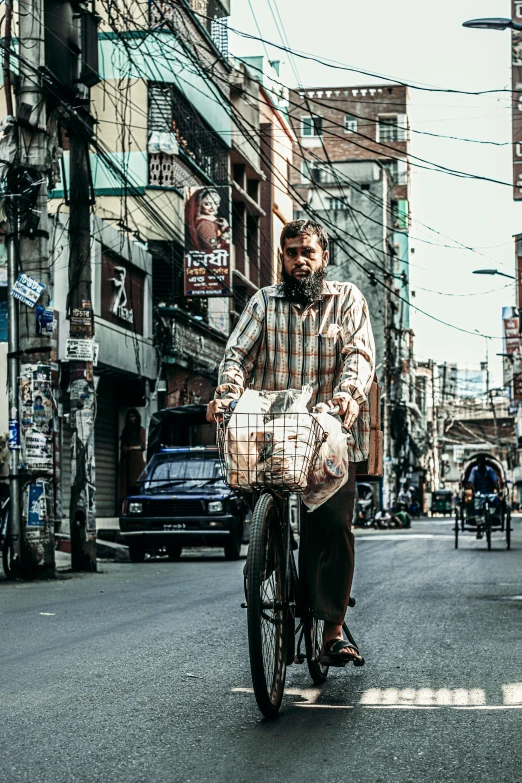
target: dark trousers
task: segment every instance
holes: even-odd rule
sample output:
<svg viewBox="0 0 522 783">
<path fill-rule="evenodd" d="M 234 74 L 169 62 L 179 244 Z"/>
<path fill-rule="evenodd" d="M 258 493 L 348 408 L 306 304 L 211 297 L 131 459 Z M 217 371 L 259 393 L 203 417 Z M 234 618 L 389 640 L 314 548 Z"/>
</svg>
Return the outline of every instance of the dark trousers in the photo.
<svg viewBox="0 0 522 783">
<path fill-rule="evenodd" d="M 316 618 L 339 624 L 343 623 L 349 601 L 354 569 L 354 537 L 351 531 L 355 497 L 356 464 L 350 464 L 348 481 L 333 497 L 313 512 L 308 512 L 302 505 L 300 548 L 299 556 L 300 574 L 305 576 L 308 601 Z"/>
</svg>

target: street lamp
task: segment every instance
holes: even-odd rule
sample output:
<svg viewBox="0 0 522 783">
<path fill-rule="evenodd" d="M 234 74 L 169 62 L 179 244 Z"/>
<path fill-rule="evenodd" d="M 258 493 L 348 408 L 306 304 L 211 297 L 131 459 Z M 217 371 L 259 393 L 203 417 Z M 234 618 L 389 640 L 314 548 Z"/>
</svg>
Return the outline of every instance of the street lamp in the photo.
<svg viewBox="0 0 522 783">
<path fill-rule="evenodd" d="M 509 28 L 518 31 L 522 30 L 522 25 L 507 18 L 484 18 L 480 19 L 475 19 L 469 20 L 463 23 L 463 26 L 467 28 L 478 29 L 488 29 L 502 31 Z"/>
<path fill-rule="evenodd" d="M 478 270 L 474 270 L 472 274 L 491 275 L 497 275 L 505 277 L 514 280 L 518 280 L 515 276 L 504 273 L 496 269 L 480 269 Z"/>
</svg>

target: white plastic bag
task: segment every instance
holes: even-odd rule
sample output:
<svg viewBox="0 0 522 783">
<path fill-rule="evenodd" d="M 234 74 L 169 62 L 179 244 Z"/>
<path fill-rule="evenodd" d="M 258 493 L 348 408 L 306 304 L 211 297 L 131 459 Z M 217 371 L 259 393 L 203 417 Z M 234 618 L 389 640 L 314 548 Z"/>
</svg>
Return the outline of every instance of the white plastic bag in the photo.
<svg viewBox="0 0 522 783">
<path fill-rule="evenodd" d="M 328 407 L 320 405 L 320 412 L 313 414 L 327 435 L 326 439 L 321 446 L 311 474 L 308 492 L 302 498 L 309 511 L 314 511 L 333 496 L 348 480 L 349 466 L 347 442 L 347 434 L 339 420 L 326 412 Z"/>
<path fill-rule="evenodd" d="M 312 387 L 305 386 L 300 390 L 287 390 L 279 392 L 269 392 L 247 389 L 238 402 L 227 426 L 226 443 L 227 483 L 234 488 L 246 489 L 266 483 L 278 486 L 293 486 L 296 491 L 304 489 L 307 484 L 305 465 L 306 455 L 312 435 L 312 431 L 307 406 L 312 393 Z"/>
</svg>

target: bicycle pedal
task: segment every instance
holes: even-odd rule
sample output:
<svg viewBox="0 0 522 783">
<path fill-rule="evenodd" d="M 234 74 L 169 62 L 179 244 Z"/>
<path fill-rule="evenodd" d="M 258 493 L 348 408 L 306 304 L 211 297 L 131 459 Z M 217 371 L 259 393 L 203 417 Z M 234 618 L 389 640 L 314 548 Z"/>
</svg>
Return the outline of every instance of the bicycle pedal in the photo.
<svg viewBox="0 0 522 783">
<path fill-rule="evenodd" d="M 247 602 L 242 602 L 241 604 L 241 608 L 247 609 L 248 607 L 248 606 Z"/>
</svg>

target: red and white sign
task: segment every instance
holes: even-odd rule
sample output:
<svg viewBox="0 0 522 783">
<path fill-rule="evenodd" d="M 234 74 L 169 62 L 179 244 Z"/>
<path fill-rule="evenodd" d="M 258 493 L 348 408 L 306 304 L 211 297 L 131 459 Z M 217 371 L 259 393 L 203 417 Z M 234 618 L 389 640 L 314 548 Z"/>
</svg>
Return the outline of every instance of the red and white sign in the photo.
<svg viewBox="0 0 522 783">
<path fill-rule="evenodd" d="M 513 200 L 522 200 L 522 31 L 512 30 L 512 134 L 513 156 Z M 512 20 L 518 23 L 522 23 L 522 0 L 512 0 Z"/>
</svg>

